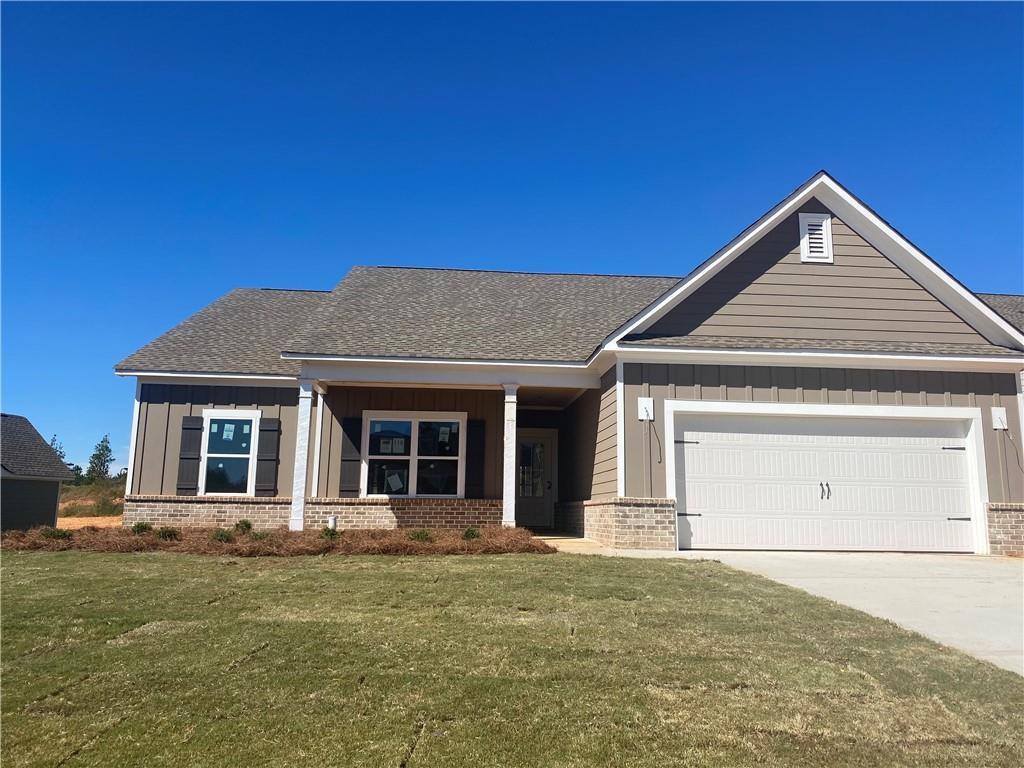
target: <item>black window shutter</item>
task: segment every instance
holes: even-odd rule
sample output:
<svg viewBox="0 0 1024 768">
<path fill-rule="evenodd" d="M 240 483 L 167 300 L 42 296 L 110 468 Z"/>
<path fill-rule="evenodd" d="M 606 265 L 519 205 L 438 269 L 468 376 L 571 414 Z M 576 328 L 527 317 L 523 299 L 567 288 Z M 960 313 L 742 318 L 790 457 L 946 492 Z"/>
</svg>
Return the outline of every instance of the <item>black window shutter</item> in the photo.
<svg viewBox="0 0 1024 768">
<path fill-rule="evenodd" d="M 339 496 L 343 498 L 359 497 L 360 487 L 362 421 L 360 417 L 346 417 L 341 419 L 342 437 Z"/>
<path fill-rule="evenodd" d="M 277 496 L 277 483 L 281 419 L 273 418 L 260 418 L 257 452 L 255 482 L 255 496 Z"/>
<path fill-rule="evenodd" d="M 203 417 L 185 416 L 182 420 L 182 425 L 176 491 L 178 495 L 192 496 L 197 495 L 203 433 Z"/>
<path fill-rule="evenodd" d="M 485 421 L 470 419 L 467 423 L 467 430 L 465 480 L 464 489 L 465 497 L 478 499 L 484 497 L 485 436 Z"/>
</svg>

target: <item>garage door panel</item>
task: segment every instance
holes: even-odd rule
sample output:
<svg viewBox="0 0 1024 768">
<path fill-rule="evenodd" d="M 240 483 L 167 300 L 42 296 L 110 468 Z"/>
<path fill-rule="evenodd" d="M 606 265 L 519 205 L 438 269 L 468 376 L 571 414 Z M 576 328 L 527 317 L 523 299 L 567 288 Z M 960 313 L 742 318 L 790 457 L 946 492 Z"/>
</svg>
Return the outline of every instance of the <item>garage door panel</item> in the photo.
<svg viewBox="0 0 1024 768">
<path fill-rule="evenodd" d="M 907 424 L 894 421 L 812 418 L 732 417 L 733 431 L 687 430 L 685 421 L 677 418 L 676 472 L 680 546 L 708 548 L 821 549 L 928 551 L 972 551 L 972 527 L 968 518 L 971 507 L 965 438 L 966 429 L 958 423 Z"/>
</svg>

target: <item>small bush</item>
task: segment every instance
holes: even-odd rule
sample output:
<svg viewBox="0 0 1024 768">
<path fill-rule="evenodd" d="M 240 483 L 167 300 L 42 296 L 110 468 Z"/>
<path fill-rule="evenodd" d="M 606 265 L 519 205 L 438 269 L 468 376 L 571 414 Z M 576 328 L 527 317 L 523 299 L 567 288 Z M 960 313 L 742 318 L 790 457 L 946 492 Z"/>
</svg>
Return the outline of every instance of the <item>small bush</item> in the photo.
<svg viewBox="0 0 1024 768">
<path fill-rule="evenodd" d="M 149 523 L 140 521 L 133 524 L 131 528 L 132 533 L 136 535 L 142 535 L 150 532 L 153 530 L 153 526 Z"/>
<path fill-rule="evenodd" d="M 462 538 L 465 540 L 471 540 L 480 538 L 480 532 L 477 528 L 471 527 L 466 529 L 463 533 Z"/>
<path fill-rule="evenodd" d="M 65 539 L 63 540 L 71 539 L 73 535 L 71 530 L 54 528 L 52 527 L 45 527 L 41 529 L 41 534 L 44 538 L 51 539 Z"/>
<path fill-rule="evenodd" d="M 162 527 L 156 530 L 156 538 L 166 541 L 176 541 L 181 539 L 181 532 L 178 528 L 170 527 Z"/>
<path fill-rule="evenodd" d="M 339 533 L 336 529 L 334 529 L 325 526 L 320 533 L 321 537 L 325 539 L 332 540 L 338 537 Z"/>
<path fill-rule="evenodd" d="M 210 538 L 214 541 L 225 543 L 231 543 L 235 538 L 229 530 L 218 528 L 213 531 Z"/>
<path fill-rule="evenodd" d="M 257 541 L 266 539 L 270 534 L 266 531 L 253 531 L 250 536 L 252 539 Z"/>
<path fill-rule="evenodd" d="M 242 519 L 233 524 L 236 531 L 243 534 L 250 533 L 253 528 L 253 524 L 248 519 Z"/>
<path fill-rule="evenodd" d="M 429 531 L 424 529 L 412 531 L 408 534 L 410 540 L 421 542 L 431 542 L 432 538 Z"/>
<path fill-rule="evenodd" d="M 115 516 L 123 514 L 123 503 L 118 504 L 109 498 L 99 498 L 93 506 L 95 515 L 100 516 Z"/>
</svg>

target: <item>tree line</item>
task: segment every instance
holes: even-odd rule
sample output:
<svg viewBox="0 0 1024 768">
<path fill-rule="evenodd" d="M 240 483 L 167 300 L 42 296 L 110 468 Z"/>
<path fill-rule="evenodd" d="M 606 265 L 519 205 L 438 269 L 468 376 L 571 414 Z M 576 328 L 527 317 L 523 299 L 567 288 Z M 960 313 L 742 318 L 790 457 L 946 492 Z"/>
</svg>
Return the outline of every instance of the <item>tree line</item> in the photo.
<svg viewBox="0 0 1024 768">
<path fill-rule="evenodd" d="M 112 477 L 110 473 L 111 464 L 115 461 L 110 444 L 109 435 L 105 434 L 96 445 L 90 457 L 87 468 L 83 471 L 82 467 L 75 463 L 67 461 L 65 449 L 55 433 L 51 438 L 50 446 L 74 474 L 74 479 L 69 482 L 73 485 L 91 484 L 101 480 L 118 479 L 125 477 L 127 473 L 127 469 L 122 469 L 117 475 Z"/>
</svg>

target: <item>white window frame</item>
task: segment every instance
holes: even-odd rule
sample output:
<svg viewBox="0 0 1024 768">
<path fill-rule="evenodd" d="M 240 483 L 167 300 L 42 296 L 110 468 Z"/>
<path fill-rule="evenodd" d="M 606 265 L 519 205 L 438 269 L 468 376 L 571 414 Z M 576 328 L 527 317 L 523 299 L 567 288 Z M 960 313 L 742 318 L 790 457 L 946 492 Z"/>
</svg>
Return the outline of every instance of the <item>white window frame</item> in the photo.
<svg viewBox="0 0 1024 768">
<path fill-rule="evenodd" d="M 464 498 L 465 488 L 465 475 L 467 430 L 467 412 L 403 411 L 362 411 L 362 420 L 360 498 Z M 410 437 L 410 452 L 408 456 L 369 456 L 370 423 L 375 420 L 406 421 L 412 422 L 412 429 Z M 418 440 L 419 424 L 423 421 L 454 421 L 459 423 L 459 441 L 457 457 L 420 457 L 418 453 Z M 368 466 L 371 459 L 409 460 L 409 494 L 368 494 Z M 429 494 L 417 494 L 417 466 L 419 458 L 437 458 L 448 461 L 457 460 L 457 493 L 453 495 Z"/>
<path fill-rule="evenodd" d="M 833 241 L 831 224 L 832 216 L 826 213 L 799 213 L 800 233 L 800 243 L 801 263 L 834 263 Z M 821 222 L 825 249 L 825 254 L 821 256 L 812 255 L 809 248 L 808 225 L 812 222 Z"/>
<path fill-rule="evenodd" d="M 198 489 L 198 496 L 255 496 L 255 481 L 258 452 L 259 432 L 259 424 L 262 414 L 260 410 L 212 409 L 202 409 L 203 426 L 201 444 L 201 456 Z M 249 457 L 249 469 L 247 481 L 247 489 L 244 494 L 232 493 L 207 493 L 205 487 L 207 470 L 208 452 L 208 440 L 210 433 L 210 422 L 214 419 L 246 419 L 252 421 L 252 436 Z M 240 458 L 243 454 L 212 454 L 212 458 Z"/>
</svg>

